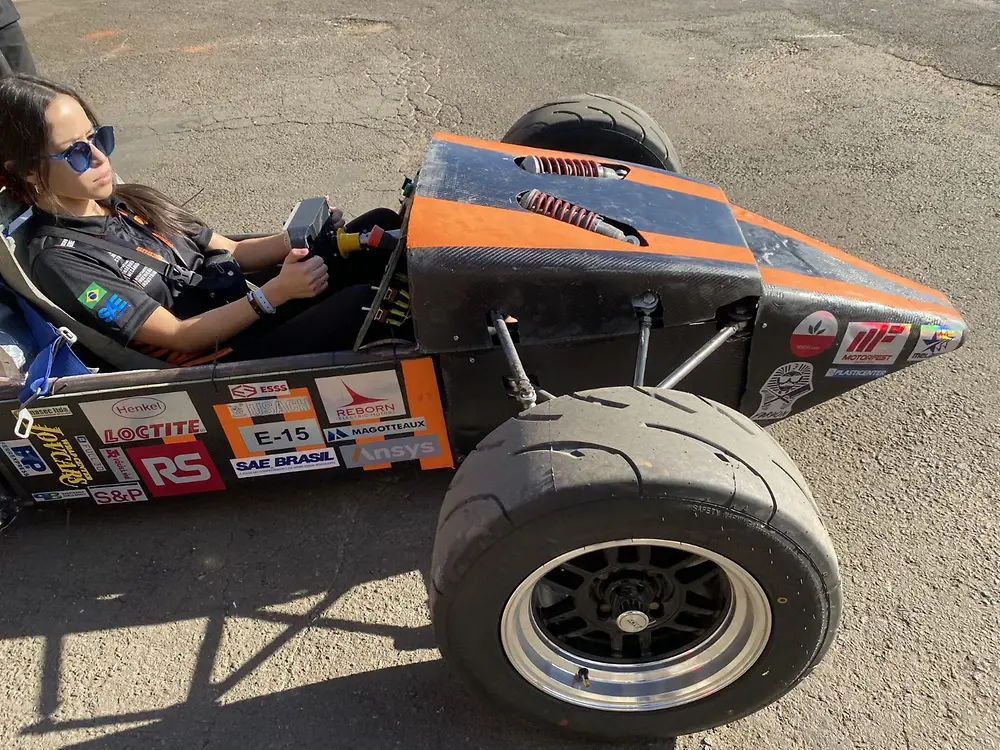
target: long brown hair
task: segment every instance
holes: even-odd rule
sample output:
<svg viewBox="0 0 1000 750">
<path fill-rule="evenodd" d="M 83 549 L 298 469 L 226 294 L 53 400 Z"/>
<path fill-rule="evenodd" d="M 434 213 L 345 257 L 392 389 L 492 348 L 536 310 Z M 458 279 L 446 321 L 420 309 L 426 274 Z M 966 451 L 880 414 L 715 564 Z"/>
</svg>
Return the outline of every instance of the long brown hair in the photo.
<svg viewBox="0 0 1000 750">
<path fill-rule="evenodd" d="M 100 123 L 92 110 L 79 94 L 67 87 L 39 77 L 19 74 L 0 77 L 0 185 L 4 185 L 16 196 L 33 206 L 42 195 L 58 205 L 60 200 L 50 192 L 47 179 L 50 161 L 43 156 L 47 153 L 49 135 L 45 112 L 52 100 L 60 94 L 72 97 L 81 105 L 94 127 L 98 127 Z M 148 186 L 136 184 L 120 184 L 113 187 L 113 197 L 123 202 L 128 210 L 146 220 L 154 231 L 170 235 L 195 234 L 206 225 L 197 216 L 178 205 L 164 194 Z M 25 178 L 34 170 L 39 176 L 39 184 L 33 187 Z M 5 165 L 11 163 L 9 170 Z"/>
</svg>

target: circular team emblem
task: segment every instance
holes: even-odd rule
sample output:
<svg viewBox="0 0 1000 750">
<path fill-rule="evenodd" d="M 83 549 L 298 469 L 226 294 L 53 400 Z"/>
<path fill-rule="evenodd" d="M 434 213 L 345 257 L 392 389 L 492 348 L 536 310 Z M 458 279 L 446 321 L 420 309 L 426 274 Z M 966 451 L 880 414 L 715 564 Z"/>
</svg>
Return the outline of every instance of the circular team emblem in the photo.
<svg viewBox="0 0 1000 750">
<path fill-rule="evenodd" d="M 791 351 L 798 357 L 813 357 L 829 349 L 834 343 L 838 330 L 838 323 L 833 314 L 827 311 L 817 311 L 800 322 L 791 335 L 790 344 Z"/>
</svg>

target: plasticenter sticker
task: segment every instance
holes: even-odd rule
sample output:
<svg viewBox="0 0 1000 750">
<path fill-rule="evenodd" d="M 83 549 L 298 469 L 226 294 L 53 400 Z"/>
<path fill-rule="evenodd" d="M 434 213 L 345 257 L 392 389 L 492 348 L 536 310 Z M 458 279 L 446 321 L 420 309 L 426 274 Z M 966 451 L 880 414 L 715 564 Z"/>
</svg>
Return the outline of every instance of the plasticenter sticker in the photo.
<svg viewBox="0 0 1000 750">
<path fill-rule="evenodd" d="M 82 403 L 80 407 L 105 444 L 115 444 L 158 439 L 175 436 L 201 434 L 206 430 L 189 396 L 182 391 L 144 396 L 135 396 L 124 398 Z"/>
<path fill-rule="evenodd" d="M 794 330 L 790 339 L 790 349 L 798 357 L 813 357 L 829 349 L 834 343 L 838 330 L 838 323 L 836 317 L 830 312 L 824 310 L 813 313 L 802 320 Z"/>
<path fill-rule="evenodd" d="M 781 419 L 790 415 L 795 402 L 803 396 L 813 391 L 813 365 L 805 362 L 792 362 L 777 367 L 760 389 L 762 398 L 760 406 L 750 419 L 765 420 Z"/>
<path fill-rule="evenodd" d="M 377 418 L 381 419 L 406 416 L 406 408 L 396 371 L 393 369 L 322 378 L 315 381 L 324 405 L 329 422 L 333 424 Z"/>
</svg>

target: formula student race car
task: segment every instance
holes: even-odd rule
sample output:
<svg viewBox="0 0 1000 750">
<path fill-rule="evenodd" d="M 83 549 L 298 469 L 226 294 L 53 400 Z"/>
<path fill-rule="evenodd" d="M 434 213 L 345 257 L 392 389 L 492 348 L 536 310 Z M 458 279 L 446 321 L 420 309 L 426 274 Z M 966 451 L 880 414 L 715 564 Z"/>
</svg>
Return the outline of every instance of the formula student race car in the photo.
<svg viewBox="0 0 1000 750">
<path fill-rule="evenodd" d="M 841 614 L 841 585 L 835 553 L 804 477 L 763 427 L 916 363 L 953 351 L 964 343 L 965 321 L 944 295 L 732 204 L 720 188 L 683 175 L 670 141 L 646 113 L 619 99 L 586 94 L 538 107 L 519 120 L 499 143 L 440 132 L 431 138 L 419 172 L 402 187 L 402 230 L 338 237 L 345 272 L 379 289 L 353 350 L 304 357 L 173 367 L 115 346 L 65 316 L 34 289 L 21 270 L 23 244 L 14 230 L 1 267 L 13 304 L 3 329 L 29 326 L 35 346 L 4 390 L 2 468 L 7 510 L 74 501 L 113 505 L 302 485 L 337 492 L 337 474 L 407 468 L 457 470 L 441 507 L 428 588 L 434 626 L 443 657 L 487 698 L 557 730 L 613 739 L 676 736 L 734 721 L 777 700 L 813 669 L 829 649 Z M 308 243 L 323 231 L 324 201 L 308 200 L 295 208 L 286 226 Z M 6 205 L 4 224 L 25 207 Z"/>
</svg>

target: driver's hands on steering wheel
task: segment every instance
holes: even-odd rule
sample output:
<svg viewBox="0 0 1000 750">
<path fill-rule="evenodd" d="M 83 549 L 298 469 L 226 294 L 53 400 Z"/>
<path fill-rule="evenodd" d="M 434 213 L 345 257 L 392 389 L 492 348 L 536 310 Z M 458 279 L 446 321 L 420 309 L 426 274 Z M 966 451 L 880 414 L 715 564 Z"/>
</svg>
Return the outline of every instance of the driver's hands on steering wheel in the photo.
<svg viewBox="0 0 1000 750">
<path fill-rule="evenodd" d="M 330 206 L 330 211 L 332 222 L 331 221 L 332 230 L 335 234 L 337 229 L 345 226 L 345 222 L 342 210 L 334 206 Z M 324 196 L 329 204 L 330 196 Z"/>
</svg>

